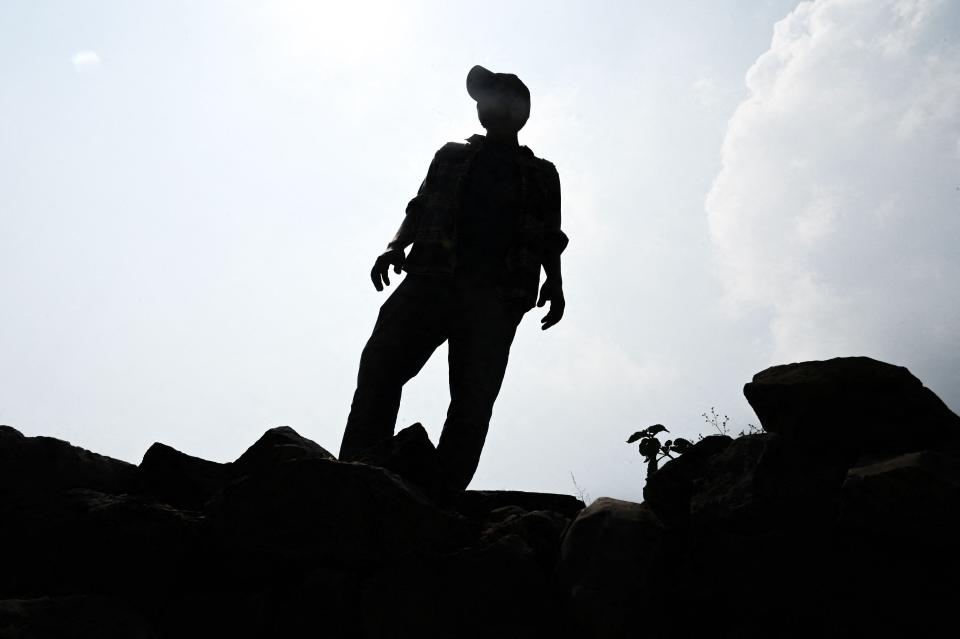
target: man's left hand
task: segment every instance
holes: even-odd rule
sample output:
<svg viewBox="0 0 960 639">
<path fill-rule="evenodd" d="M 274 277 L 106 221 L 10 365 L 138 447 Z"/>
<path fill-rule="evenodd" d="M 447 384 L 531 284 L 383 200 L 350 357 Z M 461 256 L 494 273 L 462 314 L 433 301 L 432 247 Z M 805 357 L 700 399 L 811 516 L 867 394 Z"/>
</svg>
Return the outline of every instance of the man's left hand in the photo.
<svg viewBox="0 0 960 639">
<path fill-rule="evenodd" d="M 561 283 L 548 279 L 544 283 L 541 288 L 537 307 L 543 307 L 548 300 L 550 303 L 550 309 L 547 314 L 541 320 L 543 330 L 550 328 L 561 320 L 563 316 L 565 307 L 565 301 Z"/>
</svg>

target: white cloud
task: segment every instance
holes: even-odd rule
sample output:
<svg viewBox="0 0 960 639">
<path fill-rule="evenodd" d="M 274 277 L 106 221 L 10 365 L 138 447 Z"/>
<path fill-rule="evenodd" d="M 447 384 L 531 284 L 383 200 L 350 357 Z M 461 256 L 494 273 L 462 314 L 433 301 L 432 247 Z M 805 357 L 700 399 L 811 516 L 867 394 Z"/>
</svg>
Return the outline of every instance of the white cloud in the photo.
<svg viewBox="0 0 960 639">
<path fill-rule="evenodd" d="M 930 0 L 819 0 L 802 4 L 775 26 L 772 44 L 747 73 L 748 96 L 731 119 L 722 150 L 722 168 L 707 199 L 710 228 L 730 303 L 772 311 L 773 358 L 778 361 L 863 353 L 913 366 L 919 374 L 936 375 L 954 407 L 960 402 L 960 294 L 960 190 L 960 159 L 957 154 L 960 126 L 960 3 Z"/>
<path fill-rule="evenodd" d="M 84 50 L 76 53 L 71 59 L 72 63 L 77 71 L 88 71 L 93 70 L 99 67 L 101 63 L 101 58 L 97 52 L 90 50 Z"/>
</svg>

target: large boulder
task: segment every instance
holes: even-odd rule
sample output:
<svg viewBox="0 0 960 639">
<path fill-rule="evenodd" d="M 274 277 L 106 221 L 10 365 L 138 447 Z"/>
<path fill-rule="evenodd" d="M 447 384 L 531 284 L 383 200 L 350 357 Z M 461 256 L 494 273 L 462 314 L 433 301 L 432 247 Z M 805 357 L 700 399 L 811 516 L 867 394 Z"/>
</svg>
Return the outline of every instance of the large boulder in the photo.
<svg viewBox="0 0 960 639">
<path fill-rule="evenodd" d="M 210 521 L 210 556 L 219 562 L 219 571 L 229 580 L 243 582 L 293 578 L 319 566 L 348 566 L 357 570 L 418 549 L 455 547 L 465 541 L 466 529 L 462 521 L 443 512 L 388 470 L 357 463 L 346 463 L 318 458 L 308 458 L 284 462 L 228 485 L 208 506 Z"/>
<path fill-rule="evenodd" d="M 280 426 L 268 430 L 236 460 L 231 465 L 231 471 L 236 477 L 251 474 L 272 468 L 285 461 L 300 459 L 336 459 L 333 455 L 315 442 L 298 434 L 295 430 L 288 426 Z"/>
<path fill-rule="evenodd" d="M 97 454 L 51 437 L 26 437 L 12 427 L 0 425 L 0 496 L 6 495 L 19 496 L 27 492 L 31 493 L 63 490 L 71 488 L 87 488 L 106 492 L 119 493 L 129 491 L 134 484 L 136 467 L 126 462 Z"/>
<path fill-rule="evenodd" d="M 578 514 L 565 533 L 561 546 L 558 573 L 569 590 L 571 608 L 578 619 L 582 635 L 600 639 L 635 637 L 643 633 L 647 620 L 656 614 L 660 604 L 658 581 L 668 562 L 669 538 L 666 527 L 647 505 L 602 497 Z"/>
<path fill-rule="evenodd" d="M 775 366 L 756 374 L 751 382 L 745 385 L 744 394 L 758 416 L 764 429 L 811 447 L 833 447 L 855 457 L 866 452 L 895 454 L 932 448 L 960 437 L 960 418 L 905 368 L 864 357 L 847 357 Z"/>
<path fill-rule="evenodd" d="M 154 443 L 147 451 L 138 468 L 138 476 L 140 490 L 165 502 L 182 508 L 199 509 L 233 479 L 229 465 L 210 461 L 188 455 L 161 443 Z"/>
</svg>

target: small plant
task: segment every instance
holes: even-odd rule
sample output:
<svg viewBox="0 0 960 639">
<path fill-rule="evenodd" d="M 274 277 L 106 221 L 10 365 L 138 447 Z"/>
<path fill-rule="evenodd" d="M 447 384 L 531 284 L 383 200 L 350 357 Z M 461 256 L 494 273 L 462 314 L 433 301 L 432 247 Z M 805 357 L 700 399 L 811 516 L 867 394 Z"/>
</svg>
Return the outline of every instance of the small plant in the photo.
<svg viewBox="0 0 960 639">
<path fill-rule="evenodd" d="M 667 428 L 661 424 L 655 424 L 632 434 L 626 442 L 630 444 L 639 441 L 638 449 L 647 464 L 647 477 L 658 470 L 660 460 L 666 457 L 671 459 L 682 454 L 691 447 L 691 442 L 683 438 L 678 438 L 661 443 L 657 436 L 664 432 L 669 432 Z"/>
<path fill-rule="evenodd" d="M 746 429 L 740 431 L 737 437 L 741 437 L 749 435 L 755 435 L 763 433 L 763 429 L 753 424 L 748 423 L 746 426 Z"/>
<path fill-rule="evenodd" d="M 570 475 L 578 497 L 585 505 L 589 505 L 591 503 L 590 494 L 583 489 L 577 482 L 575 477 L 572 471 L 570 471 Z"/>
<path fill-rule="evenodd" d="M 709 413 L 702 413 L 702 416 L 708 425 L 720 435 L 729 435 L 728 423 L 729 419 L 728 415 L 723 415 L 722 417 L 715 412 L 715 408 L 711 407 Z"/>
</svg>

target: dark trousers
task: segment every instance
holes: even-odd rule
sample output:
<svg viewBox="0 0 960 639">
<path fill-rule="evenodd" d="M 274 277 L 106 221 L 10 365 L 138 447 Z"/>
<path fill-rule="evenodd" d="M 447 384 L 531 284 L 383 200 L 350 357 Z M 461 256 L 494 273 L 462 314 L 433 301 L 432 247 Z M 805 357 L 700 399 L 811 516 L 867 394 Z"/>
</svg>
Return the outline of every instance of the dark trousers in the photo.
<svg viewBox="0 0 960 639">
<path fill-rule="evenodd" d="M 393 436 L 403 385 L 419 372 L 437 347 L 448 340 L 450 404 L 437 449 L 440 464 L 457 490 L 466 488 L 475 473 L 486 436 L 493 406 L 500 389 L 516 329 L 526 309 L 497 295 L 492 286 L 451 277 L 408 274 L 382 306 L 372 334 L 362 352 L 357 384 L 340 451 L 340 460 L 354 460 L 372 446 Z"/>
</svg>

